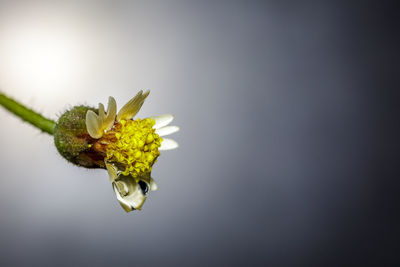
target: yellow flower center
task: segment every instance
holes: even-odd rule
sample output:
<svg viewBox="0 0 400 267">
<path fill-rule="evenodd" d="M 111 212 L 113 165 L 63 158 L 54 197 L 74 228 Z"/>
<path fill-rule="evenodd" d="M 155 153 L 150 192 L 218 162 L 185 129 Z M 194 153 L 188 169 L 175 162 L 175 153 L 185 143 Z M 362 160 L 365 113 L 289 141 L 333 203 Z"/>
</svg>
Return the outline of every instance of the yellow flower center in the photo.
<svg viewBox="0 0 400 267">
<path fill-rule="evenodd" d="M 147 173 L 152 170 L 152 166 L 156 161 L 160 153 L 158 149 L 161 145 L 162 140 L 153 128 L 155 121 L 151 119 L 147 118 L 148 119 L 124 120 L 119 121 L 110 132 L 114 132 L 113 142 L 106 146 L 106 161 L 114 163 L 125 168 L 122 174 L 127 175 L 131 174 L 134 178 L 140 174 Z"/>
</svg>

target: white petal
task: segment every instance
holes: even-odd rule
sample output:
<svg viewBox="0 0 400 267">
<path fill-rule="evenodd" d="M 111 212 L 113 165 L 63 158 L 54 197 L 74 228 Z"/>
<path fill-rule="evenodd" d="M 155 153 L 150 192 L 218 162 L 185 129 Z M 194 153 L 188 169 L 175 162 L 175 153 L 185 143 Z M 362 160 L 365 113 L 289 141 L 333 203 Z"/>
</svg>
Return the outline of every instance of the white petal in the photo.
<svg viewBox="0 0 400 267">
<path fill-rule="evenodd" d="M 102 124 L 103 131 L 106 130 L 106 131 L 110 129 L 113 126 L 115 119 L 117 109 L 116 106 L 116 102 L 114 98 L 113 97 L 109 97 L 107 112 L 107 115 L 103 118 L 102 119 Z"/>
<path fill-rule="evenodd" d="M 112 184 L 114 191 L 119 202 L 126 212 L 132 211 L 134 209 L 140 210 L 145 201 L 147 197 L 147 194 L 145 194 L 138 183 L 134 177 L 128 176 L 120 175 Z"/>
<path fill-rule="evenodd" d="M 118 113 L 117 116 L 117 121 L 124 120 L 132 119 L 138 112 L 142 106 L 147 96 L 149 95 L 150 91 L 146 91 L 144 94 L 142 90 L 140 90 L 137 95 L 124 105 Z"/>
<path fill-rule="evenodd" d="M 143 205 L 146 198 L 145 196 L 141 194 L 140 189 L 140 187 L 136 184 L 135 183 L 133 190 L 133 194 L 131 191 L 129 196 L 122 196 L 120 192 L 120 187 L 124 187 L 124 189 L 127 189 L 129 185 L 125 182 L 119 181 L 117 181 L 112 183 L 113 189 L 118 201 L 123 208 L 126 212 L 129 212 L 135 209 L 141 210 L 142 205 Z"/>
<path fill-rule="evenodd" d="M 151 191 L 155 191 L 159 188 L 158 187 L 156 183 L 153 178 L 151 178 L 150 183 L 150 189 Z"/>
<path fill-rule="evenodd" d="M 86 114 L 86 124 L 87 130 L 90 136 L 93 138 L 97 139 L 102 137 L 103 133 L 103 132 L 100 127 L 101 127 L 99 123 L 99 118 L 97 114 L 93 111 L 92 110 L 88 110 Z"/>
<path fill-rule="evenodd" d="M 102 103 L 99 103 L 99 106 L 98 111 L 99 109 L 98 115 L 100 119 L 101 117 L 101 119 L 106 117 L 104 106 Z"/>
<path fill-rule="evenodd" d="M 166 126 L 174 119 L 173 115 L 169 114 L 163 114 L 165 115 L 155 116 L 150 118 L 155 120 L 155 126 L 154 124 L 153 128 L 158 129 L 162 127 Z"/>
<path fill-rule="evenodd" d="M 169 135 L 171 134 L 179 131 L 179 127 L 177 126 L 166 126 L 161 128 L 160 128 L 155 131 L 158 135 L 162 137 L 163 136 Z"/>
<path fill-rule="evenodd" d="M 118 176 L 118 172 L 117 167 L 112 164 L 105 162 L 105 163 L 109 176 L 111 182 L 115 181 L 115 180 Z"/>
<path fill-rule="evenodd" d="M 88 110 L 86 114 L 86 125 L 89 135 L 93 138 L 97 139 L 102 137 L 104 132 L 105 131 L 110 129 L 114 123 L 115 119 L 116 111 L 116 103 L 114 98 L 109 97 L 109 101 L 108 105 L 107 114 L 105 112 L 103 104 L 99 103 L 98 111 L 99 115 L 97 115 L 94 111 Z"/>
<path fill-rule="evenodd" d="M 160 146 L 159 150 L 170 150 L 174 149 L 178 147 L 178 143 L 175 141 L 171 139 L 167 138 L 163 138 L 163 140 L 161 144 L 161 148 Z"/>
</svg>

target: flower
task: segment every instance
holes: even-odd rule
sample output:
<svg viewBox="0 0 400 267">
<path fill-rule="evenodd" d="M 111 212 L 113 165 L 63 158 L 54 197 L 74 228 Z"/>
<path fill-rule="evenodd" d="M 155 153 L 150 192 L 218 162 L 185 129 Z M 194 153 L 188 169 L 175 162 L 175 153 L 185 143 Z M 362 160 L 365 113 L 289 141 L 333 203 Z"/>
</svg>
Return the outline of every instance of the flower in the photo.
<svg viewBox="0 0 400 267">
<path fill-rule="evenodd" d="M 177 132 L 180 129 L 176 126 L 167 126 L 173 119 L 172 115 L 168 114 L 142 119 L 133 120 L 133 118 L 139 111 L 149 93 L 141 91 L 117 112 L 116 103 L 114 97 L 109 97 L 107 111 L 105 111 L 103 104 L 99 103 L 98 113 L 93 109 L 88 109 L 86 113 L 86 129 L 93 141 L 88 144 L 90 151 L 96 152 L 87 154 L 94 162 L 99 155 L 104 161 L 104 165 L 107 169 L 116 197 L 126 212 L 136 209 L 140 210 L 148 194 L 148 190 L 157 190 L 157 185 L 151 177 L 152 166 L 157 160 L 160 154 L 159 150 L 167 150 L 177 148 L 178 146 L 177 142 L 171 139 L 161 137 Z M 98 166 L 102 164 L 97 162 Z"/>
<path fill-rule="evenodd" d="M 113 189 L 122 207 L 128 212 L 135 209 L 140 209 L 147 197 L 149 190 L 157 190 L 157 185 L 151 177 L 152 166 L 156 162 L 161 150 L 177 149 L 178 145 L 174 140 L 161 137 L 174 133 L 180 129 L 176 126 L 167 126 L 173 119 L 172 115 L 168 114 L 142 119 L 132 119 L 138 113 L 149 93 L 141 91 L 117 112 L 115 99 L 110 96 L 106 112 L 104 106 L 101 102 L 98 108 L 82 105 L 74 106 L 62 114 L 56 122 L 47 118 L 0 92 L 0 105 L 40 130 L 54 136 L 54 143 L 61 156 L 71 163 L 86 168 L 102 168 L 108 170 Z"/>
</svg>

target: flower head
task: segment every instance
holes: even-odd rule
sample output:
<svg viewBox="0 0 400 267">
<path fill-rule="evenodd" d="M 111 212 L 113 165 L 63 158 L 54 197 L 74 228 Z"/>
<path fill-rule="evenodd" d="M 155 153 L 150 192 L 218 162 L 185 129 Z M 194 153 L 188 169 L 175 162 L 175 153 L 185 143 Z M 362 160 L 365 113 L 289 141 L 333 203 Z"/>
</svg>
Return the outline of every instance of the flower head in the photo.
<svg viewBox="0 0 400 267">
<path fill-rule="evenodd" d="M 152 167 L 160 153 L 158 149 L 161 145 L 162 139 L 155 131 L 153 127 L 155 123 L 154 119 L 146 118 L 148 119 L 122 120 L 115 124 L 114 128 L 108 132 L 105 138 L 109 138 L 110 142 L 106 149 L 106 162 L 114 162 L 123 168 L 124 168 L 123 175 L 127 175 L 131 174 L 135 177 L 143 173 L 147 173 L 151 172 Z"/>
<path fill-rule="evenodd" d="M 141 209 L 149 190 L 157 190 L 157 185 L 151 177 L 152 166 L 160 155 L 160 150 L 176 149 L 178 145 L 173 139 L 161 138 L 179 130 L 178 126 L 167 126 L 173 119 L 172 115 L 168 114 L 142 119 L 133 120 L 134 116 L 138 113 L 149 93 L 141 91 L 125 105 L 124 105 L 118 113 L 115 99 L 109 96 L 107 111 L 101 102 L 97 108 L 82 105 L 73 107 L 62 114 L 56 122 L 43 116 L 0 92 L 0 105 L 44 132 L 54 136 L 54 143 L 61 156 L 73 164 L 88 168 L 100 168 L 107 169 L 115 194 L 122 207 L 128 212 L 135 209 Z"/>
<path fill-rule="evenodd" d="M 172 115 L 168 114 L 142 119 L 133 119 L 140 109 L 150 92 L 141 91 L 117 112 L 116 102 L 113 97 L 109 97 L 107 111 L 100 102 L 98 109 L 82 106 L 77 106 L 63 114 L 60 118 L 55 129 L 55 143 L 60 153 L 72 163 L 89 168 L 106 168 L 115 193 L 120 204 L 127 212 L 136 209 L 141 209 L 149 190 L 157 190 L 157 185 L 151 177 L 152 166 L 160 155 L 160 151 L 177 148 L 178 144 L 174 140 L 161 137 L 174 133 L 180 129 L 176 126 L 167 126 L 173 119 Z"/>
</svg>

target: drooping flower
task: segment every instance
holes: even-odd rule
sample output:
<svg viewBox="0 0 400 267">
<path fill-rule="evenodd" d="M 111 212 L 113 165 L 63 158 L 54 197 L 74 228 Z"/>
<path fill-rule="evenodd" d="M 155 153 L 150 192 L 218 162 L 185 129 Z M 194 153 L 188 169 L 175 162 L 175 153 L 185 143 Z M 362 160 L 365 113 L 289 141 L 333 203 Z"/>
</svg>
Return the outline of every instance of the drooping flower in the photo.
<svg viewBox="0 0 400 267">
<path fill-rule="evenodd" d="M 162 137 L 176 132 L 180 129 L 176 126 L 168 126 L 174 117 L 169 114 L 141 119 L 133 119 L 140 109 L 149 93 L 141 91 L 117 112 L 116 102 L 113 97 L 109 97 L 107 111 L 105 111 L 104 105 L 100 103 L 98 109 L 82 106 L 75 107 L 61 116 L 55 129 L 55 143 L 60 153 L 67 159 L 75 164 L 89 168 L 106 168 L 116 196 L 122 207 L 128 212 L 135 209 L 140 210 L 150 190 L 157 190 L 157 185 L 151 177 L 152 166 L 156 162 L 161 150 L 177 149 L 178 145 L 174 140 Z"/>
</svg>

